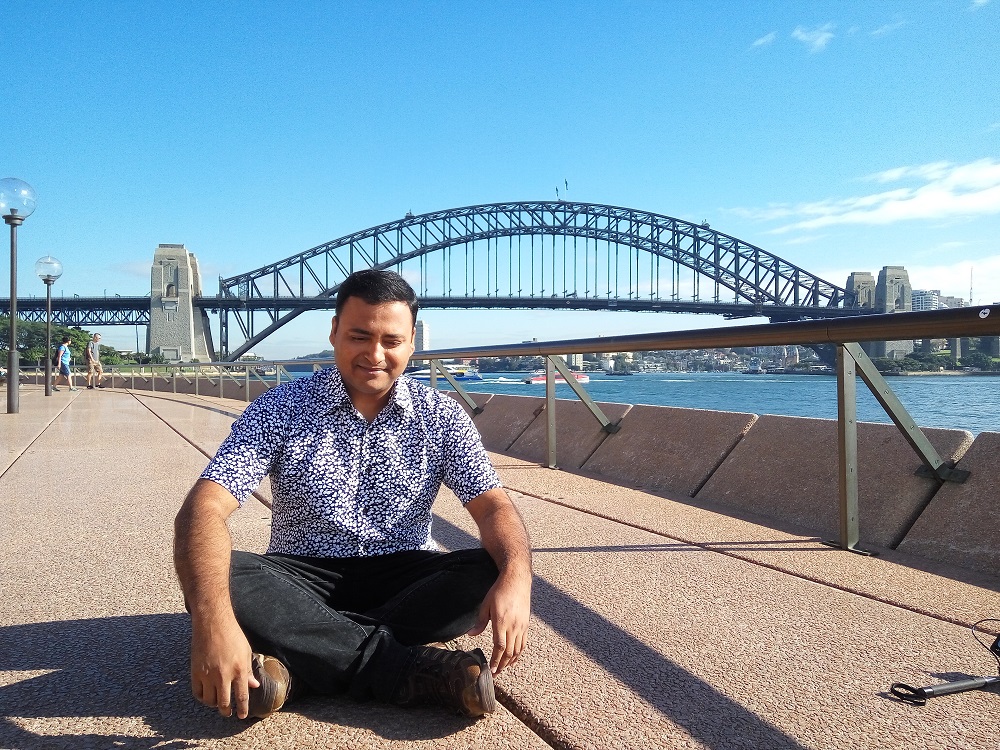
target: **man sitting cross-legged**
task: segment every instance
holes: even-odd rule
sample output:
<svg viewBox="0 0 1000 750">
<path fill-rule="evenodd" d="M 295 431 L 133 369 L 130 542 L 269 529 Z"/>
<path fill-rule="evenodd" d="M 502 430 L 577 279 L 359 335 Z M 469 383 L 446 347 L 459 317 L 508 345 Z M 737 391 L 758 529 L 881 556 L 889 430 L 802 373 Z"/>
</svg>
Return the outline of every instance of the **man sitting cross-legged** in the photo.
<svg viewBox="0 0 1000 750">
<path fill-rule="evenodd" d="M 249 406 L 185 500 L 175 522 L 175 564 L 192 621 L 191 676 L 195 698 L 227 715 L 266 717 L 294 695 L 339 693 L 401 705 L 435 703 L 467 716 L 480 716 L 495 710 L 492 675 L 515 662 L 525 647 L 530 610 L 531 554 L 525 526 L 489 461 L 474 425 L 455 400 L 401 375 L 413 351 L 417 302 L 412 289 L 398 274 L 368 269 L 351 275 L 340 287 L 330 338 L 337 366 L 275 388 Z M 274 498 L 270 546 L 265 556 L 232 550 L 226 520 L 268 475 Z M 443 481 L 455 493 L 478 525 L 483 549 L 439 552 L 431 536 L 431 507 Z M 484 631 L 492 623 L 493 649 L 488 661 L 481 650 L 455 651 L 426 645 Z"/>
</svg>

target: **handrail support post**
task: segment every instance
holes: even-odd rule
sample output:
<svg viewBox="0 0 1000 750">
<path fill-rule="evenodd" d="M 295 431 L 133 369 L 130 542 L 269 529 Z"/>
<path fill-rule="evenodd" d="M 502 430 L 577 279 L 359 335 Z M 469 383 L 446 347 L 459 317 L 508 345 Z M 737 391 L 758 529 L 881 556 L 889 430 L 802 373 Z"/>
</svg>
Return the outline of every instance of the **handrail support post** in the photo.
<svg viewBox="0 0 1000 750">
<path fill-rule="evenodd" d="M 857 401 L 855 360 L 843 345 L 837 345 L 838 450 L 839 528 L 839 540 L 828 544 L 844 550 L 866 555 L 871 554 L 858 548 L 859 534 L 858 505 Z"/>
<path fill-rule="evenodd" d="M 545 400 L 545 407 L 547 423 L 546 431 L 547 441 L 547 466 L 551 469 L 557 469 L 556 433 L 555 394 L 555 376 L 554 359 L 553 355 L 546 355 L 545 360 L 546 391 Z"/>
</svg>

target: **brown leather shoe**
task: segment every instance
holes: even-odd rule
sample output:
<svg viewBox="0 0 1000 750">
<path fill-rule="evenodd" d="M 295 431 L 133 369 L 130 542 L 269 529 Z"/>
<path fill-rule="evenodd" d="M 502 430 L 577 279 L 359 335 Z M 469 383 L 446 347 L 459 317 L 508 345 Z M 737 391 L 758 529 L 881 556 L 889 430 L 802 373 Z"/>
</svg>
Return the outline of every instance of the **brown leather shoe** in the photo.
<svg viewBox="0 0 1000 750">
<path fill-rule="evenodd" d="M 274 657 L 260 654 L 252 654 L 252 668 L 254 677 L 260 682 L 260 687 L 249 689 L 249 707 L 248 718 L 265 718 L 281 708 L 291 693 L 291 676 L 284 664 Z"/>
<path fill-rule="evenodd" d="M 479 717 L 496 710 L 496 704 L 492 676 L 485 656 L 481 648 L 470 651 L 454 651 L 426 646 L 412 647 L 413 659 L 402 675 L 392 702 L 397 705 L 408 706 L 432 704 L 443 706 L 467 717 Z"/>
</svg>

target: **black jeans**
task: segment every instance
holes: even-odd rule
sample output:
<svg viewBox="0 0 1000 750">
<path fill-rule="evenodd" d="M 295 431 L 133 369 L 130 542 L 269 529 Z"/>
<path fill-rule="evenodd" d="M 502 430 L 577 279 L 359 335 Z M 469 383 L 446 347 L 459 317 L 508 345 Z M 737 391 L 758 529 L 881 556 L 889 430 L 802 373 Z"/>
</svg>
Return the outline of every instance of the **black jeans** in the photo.
<svg viewBox="0 0 1000 750">
<path fill-rule="evenodd" d="M 275 656 L 287 666 L 298 686 L 322 694 L 346 692 L 358 699 L 392 700 L 400 676 L 412 658 L 411 646 L 452 639 L 468 631 L 477 621 L 479 607 L 499 572 L 485 549 L 471 549 L 445 553 L 430 551 L 407 551 L 371 557 L 345 558 L 321 558 L 233 551 L 231 561 L 231 596 L 235 615 L 254 652 Z"/>
</svg>

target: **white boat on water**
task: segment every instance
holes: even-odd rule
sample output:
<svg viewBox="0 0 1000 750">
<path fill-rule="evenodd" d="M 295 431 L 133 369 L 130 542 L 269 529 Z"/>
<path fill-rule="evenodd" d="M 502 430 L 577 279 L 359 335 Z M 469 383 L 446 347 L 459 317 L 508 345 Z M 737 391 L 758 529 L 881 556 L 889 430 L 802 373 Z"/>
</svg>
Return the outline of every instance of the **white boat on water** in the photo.
<svg viewBox="0 0 1000 750">
<path fill-rule="evenodd" d="M 536 370 L 526 377 L 523 382 L 529 384 L 545 384 L 546 378 L 544 370 Z M 590 377 L 586 373 L 580 372 L 573 372 L 572 374 L 578 383 L 585 384 L 590 383 Z M 557 370 L 554 374 L 554 380 L 555 384 L 567 382 L 564 378 Z"/>
<path fill-rule="evenodd" d="M 476 381 L 483 380 L 482 376 L 476 367 L 471 365 L 445 365 L 444 367 L 453 378 L 457 381 Z M 430 382 L 430 368 L 422 369 L 405 373 L 409 377 L 415 380 L 426 382 Z M 438 369 L 437 375 L 443 382 L 445 379 Z"/>
</svg>

